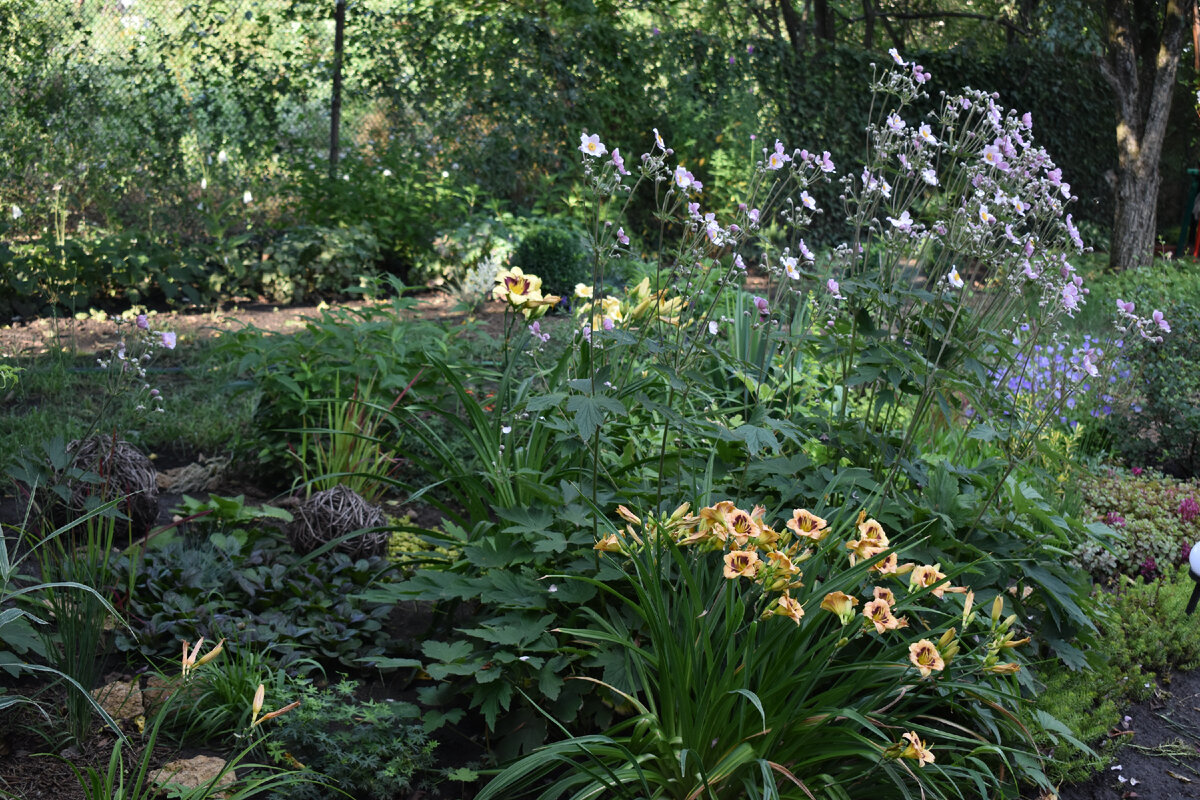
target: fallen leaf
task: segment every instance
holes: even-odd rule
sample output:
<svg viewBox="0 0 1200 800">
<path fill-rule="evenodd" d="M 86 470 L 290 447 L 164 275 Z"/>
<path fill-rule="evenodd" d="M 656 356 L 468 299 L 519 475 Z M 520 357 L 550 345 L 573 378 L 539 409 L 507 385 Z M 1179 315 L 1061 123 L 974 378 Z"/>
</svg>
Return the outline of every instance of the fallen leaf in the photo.
<svg viewBox="0 0 1200 800">
<path fill-rule="evenodd" d="M 1170 776 L 1180 781 L 1187 783 L 1191 783 L 1191 779 L 1182 775 L 1176 773 L 1172 771 L 1168 770 L 1167 773 Z"/>
</svg>

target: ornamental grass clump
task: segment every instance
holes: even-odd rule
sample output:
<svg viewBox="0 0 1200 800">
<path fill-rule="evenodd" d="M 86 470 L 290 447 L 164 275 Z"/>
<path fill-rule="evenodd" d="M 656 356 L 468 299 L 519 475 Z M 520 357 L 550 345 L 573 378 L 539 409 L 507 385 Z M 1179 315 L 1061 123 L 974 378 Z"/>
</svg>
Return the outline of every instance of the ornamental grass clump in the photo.
<svg viewBox="0 0 1200 800">
<path fill-rule="evenodd" d="M 861 511 L 850 525 L 834 526 L 806 509 L 795 509 L 783 525 L 770 525 L 763 507 L 746 510 L 724 500 L 693 514 L 686 503 L 669 514 L 640 516 L 621 506 L 622 529 L 613 528 L 594 545 L 631 577 L 632 594 L 622 594 L 607 583 L 590 582 L 629 613 L 604 615 L 586 608 L 589 625 L 561 633 L 596 648 L 621 647 L 628 671 L 604 680 L 586 677 L 631 709 L 631 715 L 603 734 L 565 738 L 508 767 L 483 790 L 479 800 L 513 796 L 548 777 L 552 786 L 537 797 L 628 796 L 671 798 L 813 797 L 838 789 L 842 796 L 866 797 L 897 791 L 935 797 L 956 796 L 969 787 L 993 797 L 1010 788 L 1016 770 L 1034 779 L 1041 774 L 1030 737 L 1010 712 L 1021 705 L 1016 648 L 1028 642 L 1000 594 L 990 600 L 990 614 L 978 615 L 973 591 L 949 582 L 957 571 L 946 565 L 905 562 L 881 524 Z"/>
</svg>

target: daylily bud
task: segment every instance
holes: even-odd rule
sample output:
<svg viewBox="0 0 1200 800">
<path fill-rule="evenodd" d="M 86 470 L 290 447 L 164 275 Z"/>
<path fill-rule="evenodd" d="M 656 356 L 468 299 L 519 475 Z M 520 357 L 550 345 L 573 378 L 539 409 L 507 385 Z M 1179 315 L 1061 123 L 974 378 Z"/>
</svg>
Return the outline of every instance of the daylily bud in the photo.
<svg viewBox="0 0 1200 800">
<path fill-rule="evenodd" d="M 991 614 L 991 619 L 993 624 L 997 624 L 1003 611 L 1004 603 L 1003 595 L 997 595 L 992 605 Z"/>
<path fill-rule="evenodd" d="M 944 633 L 941 637 L 938 644 L 939 651 L 941 651 L 945 648 L 955 639 L 956 633 L 956 628 L 951 628 L 944 632 Z"/>
</svg>

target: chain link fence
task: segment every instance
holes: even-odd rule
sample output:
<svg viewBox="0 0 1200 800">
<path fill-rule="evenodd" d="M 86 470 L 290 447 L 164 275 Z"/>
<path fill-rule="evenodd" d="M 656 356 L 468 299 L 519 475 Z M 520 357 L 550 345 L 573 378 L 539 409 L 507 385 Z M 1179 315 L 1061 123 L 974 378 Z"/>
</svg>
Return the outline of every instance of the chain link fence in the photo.
<svg viewBox="0 0 1200 800">
<path fill-rule="evenodd" d="M 217 165 L 224 169 L 231 183 L 254 183 L 262 195 L 281 171 L 296 165 L 328 171 L 331 151 L 331 112 L 334 108 L 336 13 L 342 3 L 299 0 L 8 0 L 0 4 L 0 134 L 7 145 L 0 149 L 0 199 L 6 208 L 7 238 L 88 225 L 111 229 L 175 227 L 186 233 L 198 185 L 207 185 Z M 341 150 L 368 148 L 390 135 L 389 103 L 374 92 L 365 76 L 375 63 L 367 56 L 345 59 L 339 113 Z M 355 42 L 368 25 L 387 20 L 361 3 L 363 15 L 351 9 L 346 48 L 357 53 Z"/>
</svg>

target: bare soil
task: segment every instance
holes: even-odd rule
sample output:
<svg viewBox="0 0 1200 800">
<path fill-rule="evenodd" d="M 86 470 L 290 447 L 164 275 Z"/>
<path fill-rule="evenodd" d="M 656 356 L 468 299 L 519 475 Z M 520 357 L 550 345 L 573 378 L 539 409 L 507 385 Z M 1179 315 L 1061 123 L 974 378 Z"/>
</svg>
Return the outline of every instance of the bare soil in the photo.
<svg viewBox="0 0 1200 800">
<path fill-rule="evenodd" d="M 309 321 L 319 319 L 328 305 L 315 303 L 284 306 L 261 303 L 230 304 L 212 311 L 174 310 L 151 312 L 152 328 L 176 332 L 180 345 L 208 339 L 250 326 L 260 330 L 277 333 L 295 332 Z M 103 352 L 112 347 L 117 339 L 117 328 L 111 319 L 96 315 L 81 319 L 48 317 L 14 320 L 0 328 L 0 358 L 27 357 L 65 350 L 85 355 Z M 412 313 L 455 325 L 477 320 L 489 334 L 503 333 L 504 306 L 497 302 L 488 302 L 472 315 L 456 308 L 452 297 L 444 292 L 428 291 L 415 295 L 417 303 Z M 357 309 L 388 306 L 390 300 L 339 301 L 338 308 Z"/>
</svg>

